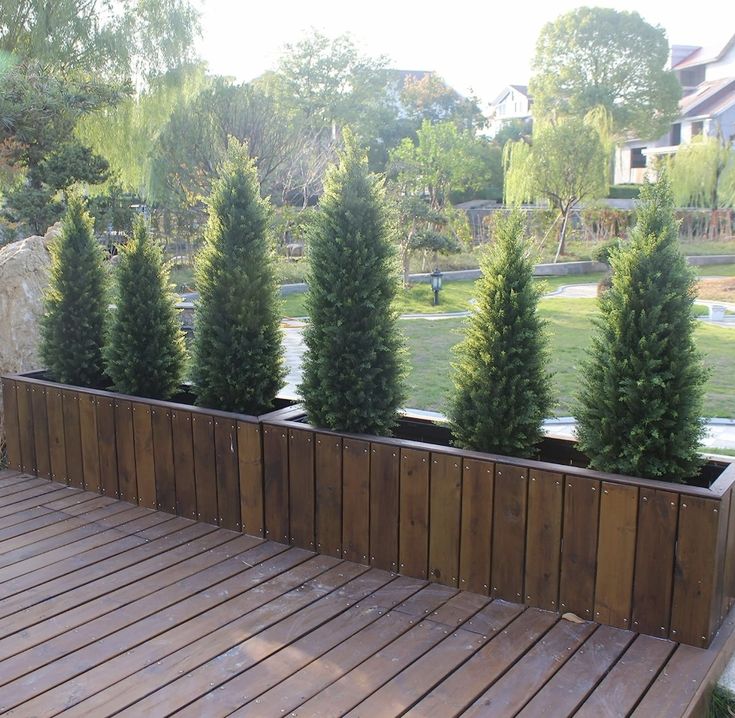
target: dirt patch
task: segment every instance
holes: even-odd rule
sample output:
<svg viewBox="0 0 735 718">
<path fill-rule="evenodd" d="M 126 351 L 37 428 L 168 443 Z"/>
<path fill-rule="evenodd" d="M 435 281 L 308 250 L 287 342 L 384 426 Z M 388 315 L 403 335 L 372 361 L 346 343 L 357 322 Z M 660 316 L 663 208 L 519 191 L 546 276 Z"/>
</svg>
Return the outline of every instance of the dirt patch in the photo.
<svg viewBox="0 0 735 718">
<path fill-rule="evenodd" d="M 735 302 L 735 277 L 729 277 L 720 279 L 703 279 L 698 282 L 697 287 L 697 295 L 699 299 L 731 302 Z"/>
</svg>

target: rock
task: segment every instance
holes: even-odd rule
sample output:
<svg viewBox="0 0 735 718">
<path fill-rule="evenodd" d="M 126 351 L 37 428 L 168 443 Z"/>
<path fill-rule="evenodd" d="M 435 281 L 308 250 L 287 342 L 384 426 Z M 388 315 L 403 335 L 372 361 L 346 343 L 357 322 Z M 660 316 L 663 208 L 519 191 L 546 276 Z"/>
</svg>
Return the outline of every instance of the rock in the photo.
<svg viewBox="0 0 735 718">
<path fill-rule="evenodd" d="M 44 237 L 34 236 L 10 244 L 0 249 L 0 374 L 14 373 L 39 369 L 38 349 L 40 338 L 39 319 L 42 312 L 43 294 L 47 286 L 51 261 L 49 250 L 50 241 L 60 232 L 60 224 L 50 228 Z M 0 437 L 4 437 L 2 403 L 0 394 Z"/>
</svg>

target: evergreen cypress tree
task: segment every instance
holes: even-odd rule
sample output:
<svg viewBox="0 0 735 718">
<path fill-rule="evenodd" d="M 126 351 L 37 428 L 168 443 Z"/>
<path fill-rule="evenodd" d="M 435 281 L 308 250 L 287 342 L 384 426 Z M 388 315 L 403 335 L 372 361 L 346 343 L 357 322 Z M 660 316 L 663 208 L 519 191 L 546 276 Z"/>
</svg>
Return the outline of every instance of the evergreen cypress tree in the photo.
<svg viewBox="0 0 735 718">
<path fill-rule="evenodd" d="M 115 308 L 110 322 L 104 354 L 107 374 L 111 378 L 115 390 L 125 393 L 145 397 L 168 399 L 178 390 L 182 379 L 185 358 L 184 335 L 181 329 L 175 304 L 177 299 L 170 287 L 168 269 L 165 265 L 161 246 L 149 236 L 143 219 L 139 218 L 134 224 L 132 241 L 121 249 L 119 263 L 115 272 L 116 293 Z"/>
<path fill-rule="evenodd" d="M 345 146 L 338 164 L 328 170 L 319 212 L 309 232 L 309 290 L 306 301 L 311 321 L 305 332 L 306 352 L 300 389 L 310 421 L 319 426 L 342 431 L 373 434 L 388 433 L 396 422 L 397 410 L 403 399 L 404 367 L 402 341 L 396 325 L 397 315 L 393 307 L 398 284 L 398 269 L 390 233 L 384 189 L 381 182 L 368 172 L 367 162 L 350 131 L 344 133 Z"/>
<path fill-rule="evenodd" d="M 695 276 L 680 251 L 669 180 L 664 176 L 657 183 L 644 186 L 630 245 L 611 254 L 612 286 L 600 298 L 601 314 L 583 372 L 577 410 L 579 447 L 589 456 L 592 468 L 643 477 L 680 481 L 693 477 L 702 462 L 697 450 L 705 428 L 701 418 L 704 386 L 707 376 L 694 343 L 692 306 L 695 295 Z"/>
<path fill-rule="evenodd" d="M 285 374 L 282 358 L 280 320 L 273 250 L 266 233 L 269 204 L 260 195 L 256 169 L 245 147 L 233 140 L 209 200 L 209 217 L 204 246 L 197 258 L 196 282 L 200 297 L 196 309 L 193 361 L 193 377 L 199 405 L 229 411 L 258 414 L 271 409 Z"/>
<path fill-rule="evenodd" d="M 450 402 L 449 417 L 455 444 L 464 448 L 517 456 L 531 456 L 542 437 L 542 422 L 550 411 L 552 400 L 549 376 L 547 372 L 548 354 L 543 322 L 536 313 L 539 293 L 532 279 L 533 267 L 522 246 L 523 218 L 517 211 L 498 224 L 493 244 L 481 261 L 482 276 L 477 285 L 477 304 L 469 319 L 465 337 L 456 350 L 458 360 L 453 366 L 454 391 Z"/>
<path fill-rule="evenodd" d="M 108 306 L 106 269 L 103 264 L 103 251 L 93 235 L 93 222 L 80 198 L 71 197 L 64 217 L 61 232 L 50 247 L 52 260 L 49 286 L 45 296 L 44 316 L 41 322 L 41 342 L 39 353 L 49 372 L 58 382 L 96 388 L 105 384 L 102 352 L 104 327 Z"/>
</svg>

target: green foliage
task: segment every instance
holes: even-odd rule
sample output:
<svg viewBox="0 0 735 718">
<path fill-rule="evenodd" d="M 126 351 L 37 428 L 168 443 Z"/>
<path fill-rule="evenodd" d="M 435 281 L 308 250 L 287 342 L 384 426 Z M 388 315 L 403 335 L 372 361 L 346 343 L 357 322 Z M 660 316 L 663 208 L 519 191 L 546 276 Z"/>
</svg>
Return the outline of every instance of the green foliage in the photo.
<svg viewBox="0 0 735 718">
<path fill-rule="evenodd" d="M 149 236 L 143 218 L 138 218 L 134 225 L 132 241 L 120 248 L 119 263 L 115 270 L 115 308 L 110 321 L 104 355 L 106 370 L 115 390 L 128 394 L 159 399 L 169 399 L 180 387 L 185 359 L 184 335 L 181 329 L 176 306 L 177 296 L 172 292 L 161 246 Z"/>
<path fill-rule="evenodd" d="M 641 185 L 633 184 L 619 184 L 610 186 L 607 196 L 612 199 L 637 199 L 640 194 Z"/>
<path fill-rule="evenodd" d="M 679 249 L 670 184 L 665 174 L 659 182 L 642 189 L 637 221 L 628 247 L 612 254 L 612 286 L 600 298 L 601 315 L 583 371 L 577 411 L 579 444 L 595 469 L 644 477 L 683 481 L 695 475 L 701 463 L 697 450 L 704 431 L 701 417 L 704 386 L 707 376 L 693 338 L 695 320 L 692 313 L 696 279 Z"/>
<path fill-rule="evenodd" d="M 482 261 L 482 276 L 477 285 L 477 303 L 468 321 L 465 338 L 456 349 L 457 361 L 454 365 L 454 390 L 448 413 L 455 442 L 461 447 L 515 456 L 531 456 L 542 435 L 541 424 L 551 410 L 552 404 L 550 377 L 547 372 L 548 354 L 544 325 L 537 313 L 539 293 L 532 277 L 533 267 L 523 249 L 523 216 L 516 212 L 497 226 L 495 240 Z"/>
<path fill-rule="evenodd" d="M 256 169 L 246 147 L 233 140 L 209 200 L 210 214 L 203 249 L 196 259 L 196 282 L 200 297 L 196 309 L 193 360 L 193 377 L 199 405 L 230 411 L 258 414 L 270 409 L 282 384 L 284 373 L 281 351 L 280 312 L 276 297 L 277 290 L 272 247 L 266 233 L 269 211 L 268 202 L 260 197 Z"/>
<path fill-rule="evenodd" d="M 80 199 L 72 198 L 64 217 L 62 231 L 50 248 L 52 259 L 50 281 L 44 304 L 45 311 L 41 324 L 41 342 L 39 353 L 49 372 L 58 382 L 89 387 L 101 387 L 105 382 L 102 353 L 104 324 L 107 312 L 106 273 L 103 263 L 102 252 L 92 233 L 92 221 Z"/>
<path fill-rule="evenodd" d="M 668 56 L 668 44 L 664 30 L 650 25 L 636 12 L 628 12 L 598 7 L 580 7 L 565 14 L 544 26 L 538 39 L 529 89 L 534 99 L 534 118 L 559 119 L 569 116 L 583 119 L 593 108 L 602 107 L 611 114 L 615 133 L 633 132 L 635 136 L 647 139 L 660 136 L 677 115 L 681 90 L 674 74 L 664 69 Z"/>
<path fill-rule="evenodd" d="M 342 431 L 377 434 L 388 432 L 395 423 L 397 410 L 403 398 L 403 353 L 393 305 L 398 287 L 383 188 L 378 180 L 368 173 L 366 158 L 362 155 L 352 134 L 345 132 L 345 147 L 338 164 L 328 171 L 320 210 L 310 230 L 308 292 L 306 303 L 311 319 L 304 336 L 307 351 L 304 359 L 303 382 L 300 389 L 310 421 L 316 425 Z"/>
<path fill-rule="evenodd" d="M 735 152 L 730 141 L 721 137 L 701 136 L 696 138 L 690 143 L 679 148 L 675 156 L 671 159 L 669 171 L 676 205 L 680 207 L 703 207 L 714 209 L 735 207 Z"/>
</svg>

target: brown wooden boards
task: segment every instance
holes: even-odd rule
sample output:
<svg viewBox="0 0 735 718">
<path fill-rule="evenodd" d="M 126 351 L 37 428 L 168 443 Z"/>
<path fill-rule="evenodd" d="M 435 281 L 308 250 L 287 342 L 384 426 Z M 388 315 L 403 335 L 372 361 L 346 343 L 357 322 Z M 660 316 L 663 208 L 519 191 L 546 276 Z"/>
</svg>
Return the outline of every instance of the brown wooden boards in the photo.
<svg viewBox="0 0 735 718">
<path fill-rule="evenodd" d="M 429 483 L 430 453 L 404 448 L 401 452 L 400 479 L 399 558 L 399 570 L 407 575 L 423 579 L 427 579 L 428 569 L 429 524 Z"/>
<path fill-rule="evenodd" d="M 49 447 L 49 434 L 46 401 L 46 388 L 42 386 L 31 386 L 31 398 L 33 419 L 34 449 L 36 461 L 36 472 L 39 477 L 50 479 L 51 473 Z"/>
<path fill-rule="evenodd" d="M 289 504 L 290 526 L 290 542 L 294 545 L 311 550 L 315 549 L 315 501 L 314 456 L 315 452 L 314 435 L 313 431 L 289 429 Z"/>
<path fill-rule="evenodd" d="M 13 380 L 3 378 L 2 382 L 4 409 L 6 441 L 9 465 L 10 469 L 22 470 L 22 464 L 18 416 L 18 408 L 16 384 Z"/>
<path fill-rule="evenodd" d="M 176 514 L 193 519 L 197 518 L 196 487 L 191 413 L 186 411 L 175 410 L 171 411 L 171 421 L 173 452 L 173 461 L 175 480 Z"/>
<path fill-rule="evenodd" d="M 171 513 L 176 513 L 176 495 L 171 412 L 167 409 L 159 407 L 151 407 L 151 413 L 156 499 L 156 508 Z"/>
<path fill-rule="evenodd" d="M 241 521 L 242 531 L 255 536 L 264 536 L 263 472 L 261 434 L 259 425 L 252 423 L 237 421 L 237 427 Z"/>
<path fill-rule="evenodd" d="M 289 495 L 289 466 L 287 429 L 281 427 L 268 425 L 263 425 L 264 512 L 265 516 L 265 536 L 271 540 L 288 543 L 290 538 Z"/>
<path fill-rule="evenodd" d="M 111 398 L 101 397 L 98 402 L 96 408 L 100 471 L 101 475 L 101 492 L 105 495 L 118 498 L 120 495 L 118 481 L 117 450 L 116 445 L 115 413 L 114 404 Z"/>
<path fill-rule="evenodd" d="M 151 405 L 135 402 L 132 406 L 137 488 L 138 503 L 147 508 L 156 509 L 156 502 L 155 472 L 153 450 L 153 436 L 151 418 Z"/>
<path fill-rule="evenodd" d="M 528 485 L 528 508 L 525 571 L 525 603 L 552 611 L 558 610 L 559 579 L 560 571 L 564 476 L 556 473 L 535 470 L 531 470 Z"/>
<path fill-rule="evenodd" d="M 492 536 L 493 520 L 494 463 L 465 459 L 463 463 L 460 553 L 460 581 L 458 586 L 462 589 L 488 595 L 490 586 Z"/>
<path fill-rule="evenodd" d="M 343 471 L 342 526 L 343 556 L 348 560 L 366 564 L 369 560 L 370 500 L 370 442 L 345 437 L 343 441 L 343 457 L 342 461 Z"/>
<path fill-rule="evenodd" d="M 137 490 L 135 468 L 135 453 L 133 428 L 132 407 L 129 401 L 116 399 L 114 403 L 115 431 L 118 479 L 118 488 L 121 499 L 137 504 Z"/>
<path fill-rule="evenodd" d="M 231 530 L 241 530 L 237 442 L 237 427 L 236 422 L 221 418 L 215 418 L 214 425 L 218 506 L 218 525 Z"/>
<path fill-rule="evenodd" d="M 398 548 L 400 464 L 398 447 L 372 442 L 371 447 L 370 482 L 370 565 L 389 571 L 398 571 Z"/>
<path fill-rule="evenodd" d="M 198 413 L 191 413 L 193 444 L 193 451 L 197 505 L 197 520 L 217 525 L 218 513 L 216 473 L 216 461 L 214 441 L 213 417 Z"/>
<path fill-rule="evenodd" d="M 83 458 L 82 451 L 80 419 L 80 393 L 70 390 L 63 390 L 62 395 L 64 422 L 65 448 L 68 484 L 77 488 L 84 488 Z"/>
<path fill-rule="evenodd" d="M 315 438 L 315 500 L 316 550 L 320 553 L 342 558 L 342 439 L 331 435 L 316 433 Z"/>
<path fill-rule="evenodd" d="M 462 471 L 459 457 L 432 452 L 431 458 L 430 493 L 429 579 L 450 586 L 457 587 L 459 574 L 459 546 L 461 527 L 460 517 L 461 511 L 461 493 Z"/>
<path fill-rule="evenodd" d="M 84 488 L 101 494 L 100 458 L 97 423 L 97 398 L 90 394 L 79 394 L 80 431 Z"/>
<path fill-rule="evenodd" d="M 21 463 L 21 471 L 31 474 L 36 473 L 35 444 L 35 435 L 34 437 L 31 391 L 30 385 L 18 384 L 16 388 L 19 435 Z"/>
<path fill-rule="evenodd" d="M 519 467 L 497 464 L 495 470 L 494 512 L 493 523 L 493 553 L 491 583 L 491 596 L 515 602 L 523 602 L 524 566 L 525 555 L 528 471 Z"/>
</svg>

